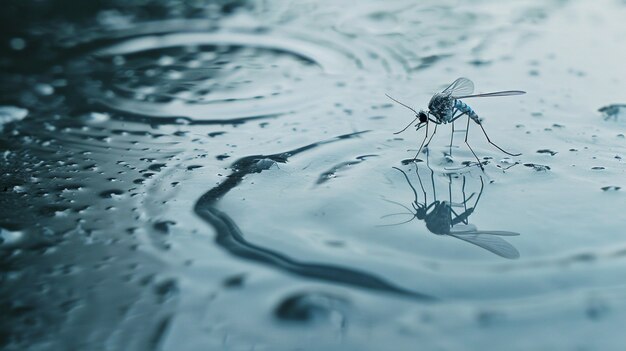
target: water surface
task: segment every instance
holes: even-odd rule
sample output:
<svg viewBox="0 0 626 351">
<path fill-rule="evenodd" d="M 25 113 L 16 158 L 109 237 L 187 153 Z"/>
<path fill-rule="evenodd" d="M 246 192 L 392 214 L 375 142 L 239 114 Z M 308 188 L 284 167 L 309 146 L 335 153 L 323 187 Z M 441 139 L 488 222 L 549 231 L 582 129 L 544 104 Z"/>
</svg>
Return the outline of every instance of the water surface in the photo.
<svg viewBox="0 0 626 351">
<path fill-rule="evenodd" d="M 621 330 L 626 318 L 624 274 L 626 251 L 624 233 L 626 122 L 623 69 L 626 6 L 623 1 L 493 2 L 429 2 L 240 2 L 206 6 L 173 5 L 152 13 L 140 7 L 94 11 L 94 21 L 52 17 L 43 29 L 27 21 L 24 31 L 6 38 L 0 113 L 1 179 L 0 218 L 3 318 L 0 341 L 6 350 L 108 349 L 217 350 L 335 349 L 340 350 L 420 349 L 622 350 L 626 342 Z M 465 123 L 459 124 L 450 156 L 450 127 L 441 125 L 428 148 L 413 161 L 424 131 L 393 134 L 413 119 L 413 113 L 387 99 L 385 92 L 417 109 L 425 108 L 431 96 L 459 77 L 472 78 L 478 92 L 519 89 L 529 92 L 518 97 L 466 100 L 483 119 L 484 128 L 498 145 L 523 155 L 511 158 L 488 144 L 477 125 L 470 125 L 468 141 L 486 168 L 465 166 L 475 158 L 463 142 Z"/>
</svg>

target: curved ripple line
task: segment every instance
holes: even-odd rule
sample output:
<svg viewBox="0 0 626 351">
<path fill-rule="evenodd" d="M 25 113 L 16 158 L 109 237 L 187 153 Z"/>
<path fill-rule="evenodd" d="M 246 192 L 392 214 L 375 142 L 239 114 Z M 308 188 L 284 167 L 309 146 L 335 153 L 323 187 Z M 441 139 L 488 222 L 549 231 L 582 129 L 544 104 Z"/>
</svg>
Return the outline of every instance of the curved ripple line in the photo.
<svg viewBox="0 0 626 351">
<path fill-rule="evenodd" d="M 300 262 L 282 253 L 248 242 L 235 222 L 225 213 L 218 210 L 215 206 L 221 197 L 240 184 L 244 177 L 250 174 L 259 173 L 270 168 L 274 162 L 286 163 L 289 157 L 321 145 L 355 137 L 366 132 L 357 132 L 340 136 L 281 153 L 269 155 L 257 155 L 244 157 L 235 162 L 231 167 L 233 171 L 226 180 L 216 186 L 200 197 L 194 207 L 195 213 L 214 227 L 217 233 L 216 240 L 217 244 L 235 256 L 264 263 L 282 270 L 290 272 L 304 277 L 311 278 L 397 294 L 424 301 L 432 301 L 436 298 L 426 294 L 409 290 L 395 285 L 375 275 L 360 270 L 333 265 Z M 269 159 L 273 162 L 263 162 Z"/>
<path fill-rule="evenodd" d="M 332 50 L 320 45 L 313 45 L 309 42 L 299 40 L 284 36 L 274 35 L 270 36 L 257 34 L 224 32 L 206 33 L 196 32 L 198 33 L 179 33 L 164 35 L 157 35 L 135 38 L 95 51 L 95 55 L 119 55 L 142 51 L 172 47 L 195 45 L 237 45 L 284 51 L 318 64 L 327 74 L 342 74 L 348 66 L 354 67 L 354 62 Z"/>
</svg>

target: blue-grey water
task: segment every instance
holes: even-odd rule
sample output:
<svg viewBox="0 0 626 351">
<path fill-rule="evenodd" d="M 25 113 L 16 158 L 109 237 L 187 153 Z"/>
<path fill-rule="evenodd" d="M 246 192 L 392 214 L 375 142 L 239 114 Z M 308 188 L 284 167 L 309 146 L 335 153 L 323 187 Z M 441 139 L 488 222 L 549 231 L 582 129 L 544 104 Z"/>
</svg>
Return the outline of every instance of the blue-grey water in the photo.
<svg viewBox="0 0 626 351">
<path fill-rule="evenodd" d="M 65 1 L 8 3 L 3 19 L 0 101 L 0 348 L 12 350 L 625 350 L 626 313 L 626 93 L 626 1 L 497 1 L 296 1 L 142 2 L 132 5 L 114 1 L 75 6 Z M 396 133 L 414 118 L 414 113 L 386 98 L 385 93 L 418 109 L 425 109 L 431 96 L 459 77 L 470 77 L 479 92 L 521 89 L 526 95 L 464 100 L 483 120 L 482 124 L 494 143 L 520 156 L 508 156 L 489 144 L 477 124 L 470 123 L 467 140 L 485 166 L 482 172 L 465 142 L 466 119 L 459 119 L 450 149 L 450 125 L 440 125 L 430 144 L 413 161 L 425 130 Z"/>
</svg>

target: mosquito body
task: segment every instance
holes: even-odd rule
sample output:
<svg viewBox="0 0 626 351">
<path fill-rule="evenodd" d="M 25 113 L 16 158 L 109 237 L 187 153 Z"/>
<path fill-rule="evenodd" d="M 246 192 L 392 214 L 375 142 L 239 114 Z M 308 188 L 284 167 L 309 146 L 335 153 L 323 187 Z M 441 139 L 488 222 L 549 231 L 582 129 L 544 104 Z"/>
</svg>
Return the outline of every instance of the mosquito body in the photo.
<svg viewBox="0 0 626 351">
<path fill-rule="evenodd" d="M 412 209 L 400 203 L 389 200 L 385 200 L 402 207 L 409 212 L 396 213 L 384 216 L 382 218 L 398 215 L 407 215 L 411 216 L 408 220 L 390 225 L 397 225 L 410 222 L 415 219 L 424 221 L 427 229 L 433 234 L 450 236 L 470 243 L 505 258 L 514 259 L 519 257 L 519 252 L 500 236 L 515 236 L 519 233 L 504 231 L 483 231 L 469 223 L 469 217 L 474 213 L 483 192 L 484 184 L 481 176 L 481 186 L 473 206 L 468 207 L 468 203 L 476 193 L 472 193 L 468 198 L 465 192 L 465 176 L 463 176 L 462 195 L 464 200 L 459 203 L 452 202 L 452 195 L 451 178 L 448 186 L 449 194 L 448 200 L 438 200 L 435 191 L 433 173 L 431 169 L 431 178 L 433 190 L 433 201 L 428 205 L 427 195 L 418 170 L 416 172 L 424 198 L 421 203 L 418 198 L 418 193 L 405 172 L 398 168 L 393 167 L 403 174 L 414 195 L 414 200 L 411 204 Z"/>
<path fill-rule="evenodd" d="M 525 94 L 525 91 L 512 90 L 472 95 L 474 89 L 474 85 L 472 81 L 466 78 L 458 78 L 443 91 L 434 95 L 430 100 L 427 111 L 421 110 L 419 112 L 407 105 L 387 95 L 389 98 L 414 112 L 417 117 L 403 129 L 395 134 L 403 132 L 416 121 L 420 120 L 415 126 L 417 131 L 425 126 L 426 133 L 422 142 L 414 159 L 416 159 L 424 146 L 428 146 L 436 131 L 438 125 L 452 123 L 452 131 L 450 145 L 450 155 L 454 136 L 454 122 L 463 116 L 467 116 L 467 126 L 465 130 L 465 143 L 468 147 L 476 159 L 479 166 L 483 169 L 483 165 L 467 141 L 470 123 L 472 121 L 479 125 L 485 136 L 488 142 L 507 155 L 518 156 L 522 154 L 506 151 L 491 141 L 485 130 L 479 117 L 475 111 L 461 99 L 467 98 L 508 96 Z M 429 124 L 434 124 L 434 128 L 429 140 Z"/>
</svg>

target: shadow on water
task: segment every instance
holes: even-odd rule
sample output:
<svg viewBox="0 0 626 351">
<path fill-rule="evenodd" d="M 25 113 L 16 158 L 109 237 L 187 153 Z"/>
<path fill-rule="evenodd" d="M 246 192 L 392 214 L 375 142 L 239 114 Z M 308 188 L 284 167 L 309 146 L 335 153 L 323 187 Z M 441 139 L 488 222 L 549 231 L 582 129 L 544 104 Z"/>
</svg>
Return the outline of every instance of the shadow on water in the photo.
<svg viewBox="0 0 626 351">
<path fill-rule="evenodd" d="M 429 203 L 427 192 L 419 172 L 419 167 L 414 168 L 423 197 L 421 202 L 417 190 L 413 185 L 406 172 L 398 168 L 392 167 L 402 173 L 414 195 L 414 200 L 409 207 L 403 204 L 389 200 L 385 200 L 404 208 L 407 212 L 394 213 L 383 216 L 383 218 L 402 215 L 411 217 L 409 219 L 399 223 L 389 224 L 382 226 L 393 226 L 408 223 L 416 219 L 423 221 L 430 232 L 437 235 L 445 235 L 459 239 L 482 248 L 504 258 L 511 259 L 517 259 L 520 255 L 517 249 L 500 236 L 516 236 L 520 234 L 508 231 L 490 231 L 480 230 L 474 225 L 469 223 L 469 218 L 475 211 L 481 198 L 484 188 L 482 176 L 480 178 L 480 184 L 478 192 L 472 192 L 468 197 L 466 190 L 467 180 L 465 175 L 460 175 L 462 183 L 460 190 L 462 201 L 453 203 L 453 174 L 447 174 L 448 181 L 447 188 L 449 197 L 445 200 L 437 199 L 434 171 L 429 167 L 432 193 L 432 201 Z M 473 197 L 476 197 L 472 204 L 468 207 Z"/>
<path fill-rule="evenodd" d="M 245 176 L 267 170 L 277 163 L 286 163 L 290 157 L 325 144 L 356 137 L 367 132 L 363 131 L 343 135 L 281 153 L 269 155 L 255 155 L 242 158 L 233 163 L 231 167 L 232 172 L 226 180 L 204 194 L 196 203 L 194 209 L 195 213 L 212 225 L 217 231 L 216 243 L 235 256 L 264 263 L 283 270 L 305 277 L 319 279 L 325 281 L 350 285 L 375 290 L 398 294 L 421 300 L 434 300 L 434 297 L 421 293 L 408 290 L 394 285 L 379 277 L 359 270 L 332 265 L 309 263 L 300 262 L 280 252 L 251 243 L 245 239 L 243 234 L 237 225 L 228 214 L 217 209 L 216 206 L 220 199 L 230 191 L 239 185 Z"/>
</svg>

